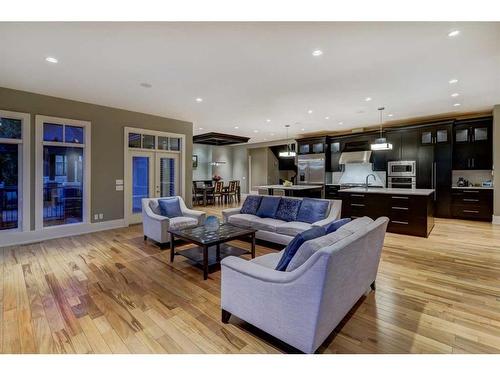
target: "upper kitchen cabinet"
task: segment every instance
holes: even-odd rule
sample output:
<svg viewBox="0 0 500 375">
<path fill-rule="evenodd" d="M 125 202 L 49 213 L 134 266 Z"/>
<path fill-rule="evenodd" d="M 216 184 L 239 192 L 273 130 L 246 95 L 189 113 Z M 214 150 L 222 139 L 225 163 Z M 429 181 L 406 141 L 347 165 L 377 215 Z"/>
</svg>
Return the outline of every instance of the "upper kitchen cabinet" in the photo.
<svg viewBox="0 0 500 375">
<path fill-rule="evenodd" d="M 320 137 L 316 138 L 303 139 L 297 140 L 298 148 L 298 155 L 309 154 L 318 154 L 325 153 L 327 145 L 326 142 L 326 137 Z"/>
<path fill-rule="evenodd" d="M 492 156 L 492 117 L 484 117 L 486 118 L 469 119 L 456 121 L 453 131 L 454 142 L 453 155 L 453 169 L 460 170 L 491 170 L 493 165 Z"/>
<path fill-rule="evenodd" d="M 329 139 L 330 159 L 330 163 L 329 167 L 327 164 L 327 171 L 332 172 L 338 172 L 342 171 L 342 168 L 339 162 L 342 150 L 341 147 L 341 139 L 337 138 L 331 138 L 333 139 Z"/>
<path fill-rule="evenodd" d="M 451 127 L 452 121 L 445 123 L 422 128 L 419 129 L 419 137 L 420 145 L 427 146 L 425 145 L 440 144 L 446 144 L 451 143 Z"/>
</svg>

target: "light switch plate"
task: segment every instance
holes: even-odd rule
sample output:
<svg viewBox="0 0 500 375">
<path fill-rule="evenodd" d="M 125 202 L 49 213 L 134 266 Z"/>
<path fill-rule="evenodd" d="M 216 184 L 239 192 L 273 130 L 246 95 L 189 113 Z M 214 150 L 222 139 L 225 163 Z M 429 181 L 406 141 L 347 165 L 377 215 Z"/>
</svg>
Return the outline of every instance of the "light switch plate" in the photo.
<svg viewBox="0 0 500 375">
<path fill-rule="evenodd" d="M 99 215 L 98 214 L 94 214 L 94 220 L 98 220 L 99 219 Z"/>
<path fill-rule="evenodd" d="M 116 185 L 123 185 L 124 183 L 123 179 L 117 179 L 116 181 Z"/>
<path fill-rule="evenodd" d="M 122 191 L 124 190 L 124 186 L 122 185 L 116 185 L 116 191 Z"/>
</svg>

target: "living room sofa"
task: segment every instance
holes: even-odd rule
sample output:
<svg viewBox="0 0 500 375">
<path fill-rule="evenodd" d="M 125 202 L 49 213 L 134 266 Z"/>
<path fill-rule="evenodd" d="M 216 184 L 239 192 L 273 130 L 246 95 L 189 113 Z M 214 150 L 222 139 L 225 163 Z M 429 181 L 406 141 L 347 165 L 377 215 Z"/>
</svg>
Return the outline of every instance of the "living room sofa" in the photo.
<svg viewBox="0 0 500 375">
<path fill-rule="evenodd" d="M 222 321 L 227 324 L 232 314 L 305 353 L 314 353 L 361 297 L 365 293 L 375 289 L 375 282 L 386 230 L 389 219 L 383 216 L 375 221 L 367 217 L 354 220 L 332 233 L 303 243 L 297 252 L 315 250 L 302 264 L 290 271 L 279 271 L 275 269 L 284 251 L 258 257 L 250 261 L 233 256 L 223 259 L 221 263 L 221 297 Z"/>
<path fill-rule="evenodd" d="M 274 217 L 260 217 L 253 214 L 241 213 L 242 207 L 226 209 L 222 211 L 223 221 L 237 226 L 257 229 L 256 238 L 267 241 L 283 245 L 287 245 L 294 237 L 294 236 L 315 226 L 327 226 L 332 222 L 340 218 L 342 200 L 313 199 L 316 201 L 328 202 L 328 208 L 323 218 L 315 222 L 309 223 L 301 221 L 287 221 L 278 219 Z M 302 198 L 297 198 L 283 197 L 282 199 L 304 200 Z M 243 206 L 248 198 L 253 196 L 249 194 L 243 201 Z"/>
</svg>

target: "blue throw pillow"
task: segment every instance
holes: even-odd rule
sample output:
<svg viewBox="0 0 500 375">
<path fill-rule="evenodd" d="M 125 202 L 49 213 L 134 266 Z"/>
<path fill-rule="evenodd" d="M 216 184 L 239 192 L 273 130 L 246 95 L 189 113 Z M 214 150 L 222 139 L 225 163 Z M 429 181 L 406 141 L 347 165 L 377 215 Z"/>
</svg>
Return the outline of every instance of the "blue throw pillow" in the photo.
<svg viewBox="0 0 500 375">
<path fill-rule="evenodd" d="M 254 195 L 249 195 L 245 200 L 241 209 L 240 208 L 240 213 L 245 214 L 249 214 L 256 215 L 262 199 L 262 196 Z"/>
<path fill-rule="evenodd" d="M 326 234 L 329 234 L 334 232 L 344 225 L 351 221 L 351 219 L 349 218 L 342 218 L 344 219 L 340 219 L 336 220 L 328 225 L 325 229 L 326 229 Z"/>
<path fill-rule="evenodd" d="M 299 209 L 302 201 L 299 199 L 286 198 L 282 198 L 279 204 L 278 209 L 276 213 L 276 219 L 283 220 L 288 222 L 296 220 Z"/>
<path fill-rule="evenodd" d="M 169 218 L 173 218 L 183 216 L 180 206 L 179 198 L 177 197 L 169 197 L 171 198 L 167 198 L 159 199 L 158 201 L 161 215 Z"/>
<path fill-rule="evenodd" d="M 282 256 L 275 269 L 279 271 L 285 271 L 288 265 L 302 244 L 307 241 L 325 235 L 326 231 L 324 227 L 318 226 L 319 227 L 314 227 L 296 235 L 290 243 L 286 247 Z"/>
<path fill-rule="evenodd" d="M 258 210 L 257 211 L 257 216 L 261 217 L 262 218 L 275 218 L 276 213 L 281 199 L 281 197 L 273 196 L 263 196 L 263 197 Z"/>
<path fill-rule="evenodd" d="M 325 200 L 314 199 L 310 198 L 304 198 L 300 207 L 296 220 L 299 221 L 309 223 L 311 224 L 317 221 L 325 219 L 329 205 L 329 202 Z"/>
</svg>

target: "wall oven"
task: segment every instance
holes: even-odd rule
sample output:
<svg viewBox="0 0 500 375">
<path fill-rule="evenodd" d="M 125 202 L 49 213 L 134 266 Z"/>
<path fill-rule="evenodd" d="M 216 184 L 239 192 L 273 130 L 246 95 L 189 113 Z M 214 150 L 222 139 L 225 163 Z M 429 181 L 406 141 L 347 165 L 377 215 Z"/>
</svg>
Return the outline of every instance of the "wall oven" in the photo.
<svg viewBox="0 0 500 375">
<path fill-rule="evenodd" d="M 388 164 L 388 177 L 416 177 L 416 161 L 389 161 Z"/>
<path fill-rule="evenodd" d="M 410 177 L 388 177 L 388 188 L 396 188 L 415 189 L 416 187 L 416 178 L 417 177 L 414 176 Z"/>
</svg>

